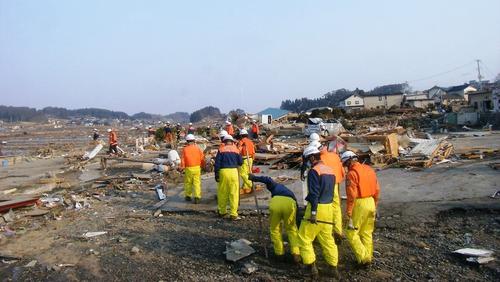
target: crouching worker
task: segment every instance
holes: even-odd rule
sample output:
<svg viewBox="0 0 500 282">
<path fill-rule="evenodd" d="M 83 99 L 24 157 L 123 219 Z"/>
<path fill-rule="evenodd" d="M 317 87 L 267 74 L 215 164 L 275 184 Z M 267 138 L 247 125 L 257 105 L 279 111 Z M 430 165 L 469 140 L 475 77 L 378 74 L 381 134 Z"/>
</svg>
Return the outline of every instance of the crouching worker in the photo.
<svg viewBox="0 0 500 282">
<path fill-rule="evenodd" d="M 367 267 L 372 262 L 373 250 L 373 243 L 372 234 L 374 230 L 376 212 L 376 208 L 378 201 L 380 188 L 378 182 L 375 171 L 369 166 L 358 162 L 358 156 L 351 151 L 347 151 L 342 154 L 341 160 L 344 166 L 348 168 L 346 188 L 347 200 L 347 208 L 346 212 L 349 222 L 346 234 L 360 267 Z"/>
<path fill-rule="evenodd" d="M 285 253 L 281 230 L 283 224 L 286 231 L 292 256 L 295 263 L 300 263 L 300 256 L 298 236 L 298 230 L 296 224 L 297 201 L 293 192 L 283 185 L 275 182 L 270 177 L 262 176 L 261 177 L 250 174 L 249 179 L 254 182 L 260 182 L 266 184 L 267 189 L 271 192 L 272 198 L 269 203 L 270 223 L 270 235 L 276 257 L 278 261 L 284 261 Z"/>
<path fill-rule="evenodd" d="M 338 261 L 338 251 L 337 246 L 332 235 L 333 227 L 333 205 L 332 205 L 335 181 L 335 176 L 333 170 L 324 164 L 321 160 L 320 152 L 316 146 L 312 145 L 307 147 L 303 153 L 305 160 L 310 162 L 312 166 L 308 173 L 307 180 L 307 194 L 306 198 L 307 204 L 305 214 L 300 226 L 299 233 L 300 251 L 303 263 L 308 267 L 309 274 L 314 279 L 320 277 L 315 263 L 316 259 L 313 243 L 316 239 L 322 248 L 322 253 L 326 263 L 330 266 L 329 270 L 329 274 L 339 280 L 339 274 L 337 269 Z"/>
</svg>

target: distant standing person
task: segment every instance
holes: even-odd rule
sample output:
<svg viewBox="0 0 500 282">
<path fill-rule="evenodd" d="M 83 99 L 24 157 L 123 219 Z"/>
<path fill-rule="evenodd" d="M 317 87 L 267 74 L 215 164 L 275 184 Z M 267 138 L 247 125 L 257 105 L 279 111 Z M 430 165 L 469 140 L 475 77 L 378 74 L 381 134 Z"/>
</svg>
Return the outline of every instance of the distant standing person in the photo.
<svg viewBox="0 0 500 282">
<path fill-rule="evenodd" d="M 93 132 L 93 140 L 96 141 L 98 140 L 100 136 L 97 129 L 94 129 Z"/>
<path fill-rule="evenodd" d="M 230 121 L 226 121 L 226 124 L 225 129 L 228 134 L 229 135 L 234 137 L 234 128 L 231 122 Z"/>
<path fill-rule="evenodd" d="M 176 138 L 178 142 L 180 140 L 180 136 L 183 128 L 182 127 L 180 123 L 177 123 L 175 127 Z"/>
<path fill-rule="evenodd" d="M 149 126 L 148 129 L 147 136 L 150 137 L 154 137 L 156 133 L 153 127 L 151 126 Z"/>
<path fill-rule="evenodd" d="M 255 148 L 253 142 L 248 138 L 248 134 L 247 130 L 243 129 L 240 132 L 241 139 L 238 143 L 238 147 L 240 151 L 240 155 L 242 156 L 243 160 L 243 164 L 239 167 L 238 171 L 240 176 L 242 180 L 242 186 L 239 194 L 248 194 L 252 192 L 252 181 L 249 180 L 249 175 L 252 171 L 253 161 L 255 157 Z"/>
<path fill-rule="evenodd" d="M 172 144 L 173 138 L 172 128 L 171 127 L 170 122 L 167 122 L 164 128 L 165 135 L 164 140 L 167 144 Z"/>
<path fill-rule="evenodd" d="M 195 136 L 192 134 L 188 134 L 186 137 L 187 145 L 183 148 L 181 160 L 181 169 L 184 170 L 184 186 L 185 200 L 190 202 L 194 195 L 194 204 L 198 204 L 201 199 L 201 167 L 204 167 L 205 163 L 205 158 L 203 152 L 200 148 L 195 142 Z"/>
<path fill-rule="evenodd" d="M 251 134 L 251 138 L 254 139 L 258 139 L 259 132 L 260 130 L 259 131 L 259 126 L 256 120 L 252 120 Z"/>
<path fill-rule="evenodd" d="M 111 154 L 118 154 L 118 148 L 117 150 L 118 142 L 117 135 L 114 129 L 108 129 L 107 131 L 109 134 L 109 149 L 108 153 Z"/>
<path fill-rule="evenodd" d="M 190 134 L 194 135 L 195 133 L 195 129 L 193 125 L 194 124 L 190 122 L 188 128 L 187 134 L 189 135 Z"/>
</svg>

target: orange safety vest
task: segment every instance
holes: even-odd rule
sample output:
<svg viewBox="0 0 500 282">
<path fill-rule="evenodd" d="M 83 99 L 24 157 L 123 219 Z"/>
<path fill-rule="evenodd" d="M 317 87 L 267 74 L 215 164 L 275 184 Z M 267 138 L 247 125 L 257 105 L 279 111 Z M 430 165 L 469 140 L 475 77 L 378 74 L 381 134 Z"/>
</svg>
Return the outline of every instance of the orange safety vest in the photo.
<svg viewBox="0 0 500 282">
<path fill-rule="evenodd" d="M 349 180 L 351 181 L 353 180 L 358 182 L 352 184 L 356 184 L 357 188 L 357 198 L 378 197 L 379 190 L 379 186 L 375 171 L 371 167 L 367 165 L 356 162 L 351 166 L 350 170 L 356 174 L 356 180 L 350 178 Z"/>
<path fill-rule="evenodd" d="M 117 140 L 117 136 L 116 132 L 112 131 L 111 131 L 109 135 L 109 144 L 112 145 L 116 145 L 118 144 Z"/>
<path fill-rule="evenodd" d="M 232 125 L 233 124 L 228 124 L 230 125 L 226 125 L 226 130 L 228 134 L 232 136 L 233 134 L 234 136 L 234 129 Z"/>
<path fill-rule="evenodd" d="M 205 162 L 204 155 L 201 149 L 195 144 L 189 144 L 183 148 L 181 160 L 181 168 L 190 167 L 204 166 Z"/>
<path fill-rule="evenodd" d="M 257 124 L 253 124 L 252 126 L 252 130 L 251 131 L 256 134 L 260 133 L 259 132 L 259 126 Z"/>
<path fill-rule="evenodd" d="M 249 139 L 250 138 L 245 137 L 238 142 L 238 147 L 240 150 L 240 155 L 244 158 L 248 157 L 247 156 L 247 152 L 248 152 L 248 156 L 253 159 L 254 159 L 255 155 L 255 150 L 253 142 Z"/>
<path fill-rule="evenodd" d="M 321 154 L 320 156 L 323 163 L 333 169 L 333 172 L 335 176 L 337 185 L 338 184 L 340 183 L 344 180 L 345 174 L 340 158 L 337 153 L 330 152 L 325 148 L 321 150 Z"/>
</svg>

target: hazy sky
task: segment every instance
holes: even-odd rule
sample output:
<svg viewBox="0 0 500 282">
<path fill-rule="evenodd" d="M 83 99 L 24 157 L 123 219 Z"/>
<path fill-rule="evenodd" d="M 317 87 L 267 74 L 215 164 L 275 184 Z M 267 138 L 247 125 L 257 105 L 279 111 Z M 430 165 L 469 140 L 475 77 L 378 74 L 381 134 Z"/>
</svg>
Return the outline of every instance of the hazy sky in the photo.
<svg viewBox="0 0 500 282">
<path fill-rule="evenodd" d="M 342 88 L 368 90 L 380 85 L 409 81 L 413 89 L 426 89 L 436 84 L 446 86 L 463 83 L 477 76 L 473 59 L 481 59 L 486 67 L 482 70 L 487 79 L 492 79 L 500 70 L 500 1 L 425 0 L 403 1 L 399 0 L 285 1 L 166 1 L 84 0 L 80 1 L 0 0 L 0 104 L 33 107 L 57 106 L 71 108 L 97 107 L 136 113 L 141 111 L 164 114 L 176 111 L 192 111 L 208 105 L 215 105 L 225 112 L 239 107 L 253 113 L 269 106 L 279 106 L 282 100 L 304 97 L 318 97 L 331 90 Z M 460 67 L 450 73 L 419 81 L 414 81 Z"/>
</svg>

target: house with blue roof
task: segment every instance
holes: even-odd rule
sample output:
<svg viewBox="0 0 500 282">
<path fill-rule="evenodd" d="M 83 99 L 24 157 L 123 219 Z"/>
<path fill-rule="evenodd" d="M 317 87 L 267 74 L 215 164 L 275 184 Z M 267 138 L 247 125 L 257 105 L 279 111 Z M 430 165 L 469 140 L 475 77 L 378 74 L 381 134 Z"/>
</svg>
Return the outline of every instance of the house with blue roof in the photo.
<svg viewBox="0 0 500 282">
<path fill-rule="evenodd" d="M 258 118 L 261 123 L 264 124 L 271 124 L 273 120 L 274 121 L 280 120 L 286 117 L 290 112 L 291 111 L 281 109 L 279 108 L 266 108 L 266 109 L 257 113 Z"/>
</svg>

